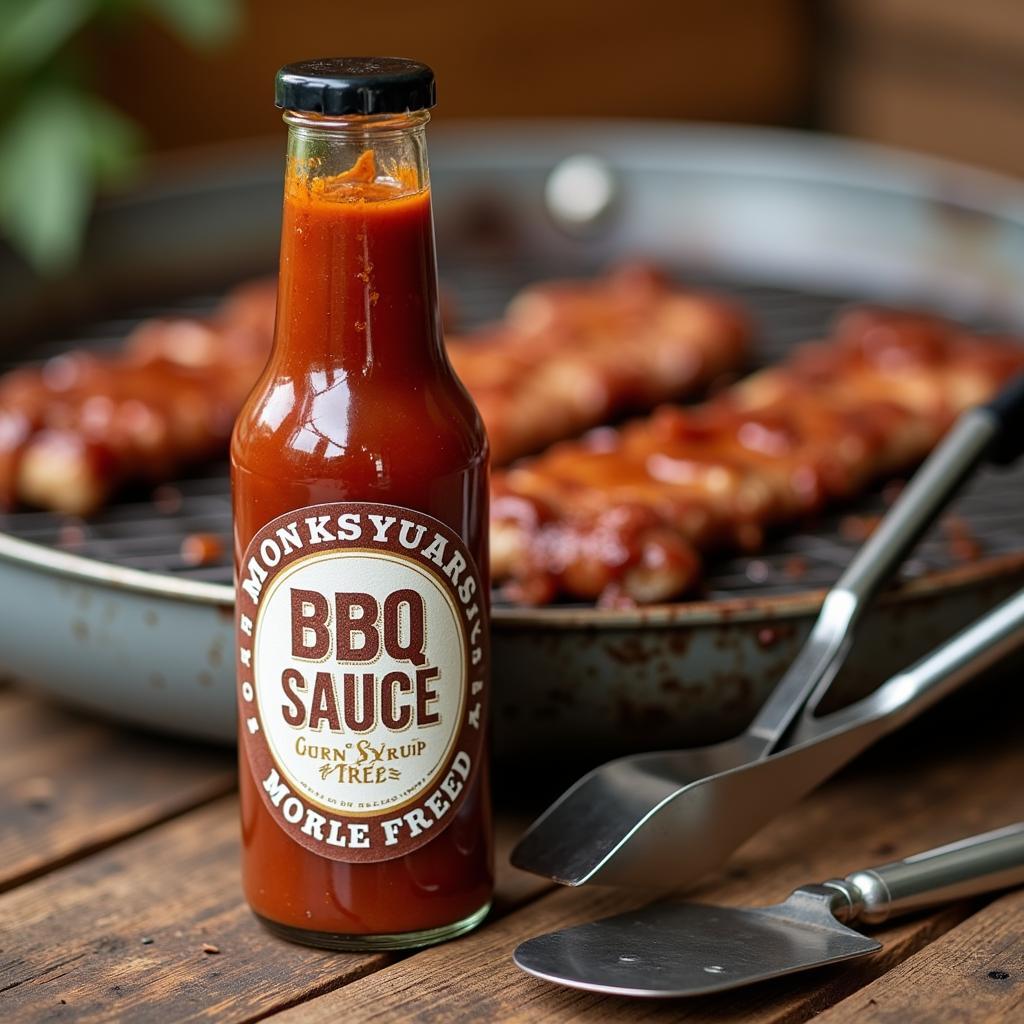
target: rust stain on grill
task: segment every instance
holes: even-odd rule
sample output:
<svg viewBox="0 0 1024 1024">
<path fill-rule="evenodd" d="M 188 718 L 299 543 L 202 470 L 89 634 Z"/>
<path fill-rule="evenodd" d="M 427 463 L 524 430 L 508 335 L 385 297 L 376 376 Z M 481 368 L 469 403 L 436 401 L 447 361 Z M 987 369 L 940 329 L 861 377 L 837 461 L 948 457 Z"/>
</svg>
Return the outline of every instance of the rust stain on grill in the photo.
<svg viewBox="0 0 1024 1024">
<path fill-rule="evenodd" d="M 619 665 L 628 666 L 633 666 L 644 663 L 650 659 L 652 653 L 641 635 L 626 637 L 604 645 L 603 649 L 607 656 Z"/>
<path fill-rule="evenodd" d="M 669 650 L 676 655 L 682 655 L 686 654 L 690 646 L 692 637 L 688 631 L 676 630 L 669 633 L 667 637 L 667 645 Z"/>
<path fill-rule="evenodd" d="M 223 664 L 224 660 L 224 650 L 222 638 L 216 638 L 207 653 L 207 661 L 211 668 L 216 669 L 220 668 Z"/>
<path fill-rule="evenodd" d="M 783 641 L 793 637 L 794 631 L 792 625 L 782 623 L 760 627 L 756 634 L 756 642 L 761 649 L 771 649 Z"/>
</svg>

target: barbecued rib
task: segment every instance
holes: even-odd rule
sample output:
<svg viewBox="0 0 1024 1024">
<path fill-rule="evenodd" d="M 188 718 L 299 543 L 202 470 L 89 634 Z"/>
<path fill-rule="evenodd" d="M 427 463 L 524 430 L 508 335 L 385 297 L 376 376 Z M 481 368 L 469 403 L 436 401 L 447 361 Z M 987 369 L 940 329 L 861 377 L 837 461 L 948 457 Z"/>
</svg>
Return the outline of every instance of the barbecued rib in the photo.
<svg viewBox="0 0 1024 1024">
<path fill-rule="evenodd" d="M 123 482 L 164 480 L 191 463 L 221 455 L 225 451 L 235 415 L 267 359 L 273 323 L 273 282 L 260 282 L 237 289 L 211 320 L 156 320 L 143 323 L 128 337 L 123 352 L 109 357 L 76 352 L 54 358 L 41 367 L 14 371 L 0 380 L 0 505 L 24 503 L 72 514 L 88 514 L 98 509 Z"/>
<path fill-rule="evenodd" d="M 717 378 L 743 364 L 750 333 L 747 322 L 734 306 L 709 294 L 673 288 L 660 273 L 647 266 L 630 265 L 590 281 L 552 282 L 528 287 L 511 302 L 504 320 L 493 328 L 479 331 L 467 339 L 449 338 L 448 351 L 454 367 L 475 400 L 488 431 L 494 465 L 501 465 L 625 413 L 703 390 Z"/>
<path fill-rule="evenodd" d="M 492 572 L 517 600 L 541 604 L 562 596 L 611 603 L 652 603 L 682 595 L 699 583 L 702 553 L 723 548 L 755 549 L 768 527 L 796 521 L 831 501 L 855 495 L 877 479 L 912 466 L 930 450 L 960 411 L 991 396 L 1012 374 L 1024 370 L 1024 347 L 1007 340 L 969 334 L 951 323 L 927 316 L 864 308 L 841 316 L 829 340 L 801 348 L 783 365 L 756 373 L 703 405 L 687 409 L 666 407 L 620 429 L 597 429 L 579 441 L 560 444 L 496 477 L 492 507 Z"/>
<path fill-rule="evenodd" d="M 124 482 L 165 480 L 186 466 L 224 453 L 231 423 L 265 363 L 274 327 L 275 282 L 266 280 L 235 290 L 211 320 L 156 320 L 143 323 L 129 337 L 121 354 L 100 357 L 78 352 L 57 358 L 39 369 L 19 370 L 0 379 L 0 507 L 23 503 L 81 515 L 97 511 Z M 626 408 L 641 408 L 701 387 L 742 360 L 748 333 L 743 317 L 721 300 L 672 288 L 652 269 L 624 268 L 591 282 L 546 284 L 528 289 L 513 301 L 506 319 L 498 326 L 448 345 L 454 364 L 480 406 L 497 464 L 577 433 Z"/>
</svg>

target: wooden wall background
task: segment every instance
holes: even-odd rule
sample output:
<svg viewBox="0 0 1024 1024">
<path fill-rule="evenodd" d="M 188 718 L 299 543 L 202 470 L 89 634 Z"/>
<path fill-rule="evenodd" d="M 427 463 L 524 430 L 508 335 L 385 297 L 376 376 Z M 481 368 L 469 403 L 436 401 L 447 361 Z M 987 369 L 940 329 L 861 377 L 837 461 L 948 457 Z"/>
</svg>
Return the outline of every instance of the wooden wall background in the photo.
<svg viewBox="0 0 1024 1024">
<path fill-rule="evenodd" d="M 647 116 L 820 128 L 950 157 L 1024 175 L 1024 0 L 703 0 L 519 0 L 514 5 L 485 0 L 391 0 L 387 5 L 345 3 L 340 0 L 244 0 L 247 16 L 241 32 L 227 47 L 205 56 L 189 51 L 153 22 L 86 39 L 102 69 L 106 94 L 142 122 L 156 150 L 278 134 L 280 126 L 271 99 L 275 68 L 291 59 L 335 53 L 390 53 L 423 58 L 436 68 L 440 84 L 439 119 L 479 116 Z"/>
<path fill-rule="evenodd" d="M 813 20 L 807 0 L 520 0 L 512 5 L 482 0 L 390 0 L 387 4 L 362 4 L 328 0 L 247 0 L 247 20 L 233 43 L 205 57 L 190 52 L 153 24 L 88 41 L 99 55 L 108 94 L 145 125 L 152 143 L 160 149 L 269 134 L 280 130 L 272 103 L 273 73 L 286 61 L 338 53 L 387 53 L 427 60 L 439 76 L 439 118 L 503 115 L 639 116 L 691 118 L 760 123 L 803 124 L 808 120 L 811 90 Z"/>
<path fill-rule="evenodd" d="M 823 105 L 824 122 L 837 131 L 986 166 L 1024 177 L 1024 2 L 1020 0 L 834 0 L 830 30 L 822 44 L 830 55 Z"/>
</svg>

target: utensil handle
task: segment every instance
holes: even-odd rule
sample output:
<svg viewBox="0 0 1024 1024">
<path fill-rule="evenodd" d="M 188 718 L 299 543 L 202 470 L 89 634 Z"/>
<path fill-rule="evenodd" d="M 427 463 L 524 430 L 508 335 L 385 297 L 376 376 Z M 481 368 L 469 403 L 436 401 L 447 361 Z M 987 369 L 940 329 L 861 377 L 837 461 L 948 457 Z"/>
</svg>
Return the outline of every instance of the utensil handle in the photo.
<svg viewBox="0 0 1024 1024">
<path fill-rule="evenodd" d="M 851 594 L 859 613 L 895 570 L 989 451 L 999 433 L 1001 420 L 990 408 L 980 406 L 961 415 L 940 444 L 920 467 L 890 510 L 853 558 L 833 589 Z"/>
<path fill-rule="evenodd" d="M 897 861 L 851 873 L 843 879 L 826 882 L 826 886 L 840 890 L 849 901 L 846 912 L 837 916 L 846 921 L 860 920 L 866 923 L 881 923 L 893 915 L 905 913 L 927 906 L 1024 883 L 1024 821 L 1009 826 L 968 838 Z"/>
<path fill-rule="evenodd" d="M 1002 464 L 1006 464 L 1013 461 L 1024 453 L 1024 372 L 1016 378 L 995 398 L 983 407 L 1000 425 L 999 433 L 993 441 L 989 455 L 992 461 Z"/>
<path fill-rule="evenodd" d="M 833 627 L 844 618 L 846 636 L 842 644 L 833 644 L 833 653 L 803 707 L 802 719 L 812 718 L 831 685 L 850 641 L 850 635 L 867 605 L 984 458 L 1007 464 L 1024 452 L 1024 373 L 1004 388 L 996 398 L 961 415 L 941 443 L 923 463 L 881 523 L 855 555 L 827 597 L 813 631 L 820 629 L 824 636 L 826 612 L 832 611 Z"/>
<path fill-rule="evenodd" d="M 964 412 L 916 473 L 874 533 L 858 551 L 834 587 L 829 590 L 806 643 L 749 726 L 748 734 L 764 754 L 771 752 L 799 716 L 797 731 L 807 731 L 849 648 L 855 626 L 873 597 L 984 458 L 1011 461 L 1024 450 L 1024 377 L 1022 373 L 990 403 Z"/>
<path fill-rule="evenodd" d="M 793 731 L 789 745 L 793 746 L 816 740 L 821 737 L 874 722 L 879 735 L 894 731 L 1024 644 L 1024 588 L 910 666 L 891 677 L 872 693 L 852 704 L 823 716 L 803 716 Z"/>
</svg>

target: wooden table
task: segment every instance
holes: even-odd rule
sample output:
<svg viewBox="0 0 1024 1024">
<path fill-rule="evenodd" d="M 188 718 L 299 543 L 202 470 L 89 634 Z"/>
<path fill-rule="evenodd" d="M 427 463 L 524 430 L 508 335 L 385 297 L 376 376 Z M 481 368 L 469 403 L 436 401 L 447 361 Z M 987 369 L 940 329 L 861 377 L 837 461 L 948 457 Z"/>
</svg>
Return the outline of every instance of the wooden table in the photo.
<svg viewBox="0 0 1024 1024">
<path fill-rule="evenodd" d="M 0 690 L 0 1016 L 3 1022 L 192 1020 L 300 1022 L 407 1021 L 802 1021 L 818 1014 L 823 1022 L 1007 1021 L 1024 1019 L 1024 891 L 955 905 L 878 930 L 885 949 L 869 958 L 720 997 L 659 1003 L 600 997 L 547 985 L 517 971 L 509 956 L 522 938 L 625 908 L 636 900 L 610 891 L 558 889 L 508 867 L 504 858 L 520 822 L 506 809 L 499 828 L 500 878 L 495 913 L 476 933 L 449 944 L 405 956 L 319 952 L 281 942 L 266 934 L 248 912 L 240 894 L 233 756 L 227 752 L 136 734 L 54 708 L 12 690 Z M 978 684 L 880 747 L 748 844 L 698 896 L 728 903 L 775 901 L 800 884 L 905 854 L 1024 817 L 1024 697 L 1015 681 Z"/>
</svg>

